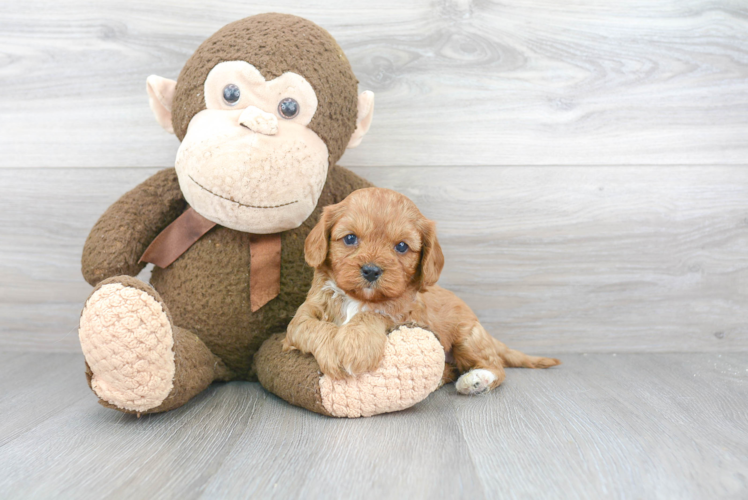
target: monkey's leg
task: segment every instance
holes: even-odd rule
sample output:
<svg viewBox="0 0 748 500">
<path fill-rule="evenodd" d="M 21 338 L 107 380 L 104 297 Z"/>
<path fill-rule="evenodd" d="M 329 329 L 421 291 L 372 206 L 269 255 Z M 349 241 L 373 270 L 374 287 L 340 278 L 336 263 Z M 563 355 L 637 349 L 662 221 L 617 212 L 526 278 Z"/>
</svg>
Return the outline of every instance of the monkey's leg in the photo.
<svg viewBox="0 0 748 500">
<path fill-rule="evenodd" d="M 216 380 L 225 379 L 229 376 L 224 365 L 193 333 L 173 325 L 167 308 L 156 291 L 141 281 L 131 277 L 119 276 L 104 281 L 98 285 L 87 300 L 81 316 L 79 334 L 82 349 L 86 359 L 86 373 L 90 387 L 99 398 L 102 405 L 128 413 L 151 413 L 167 411 L 181 406 Z"/>
<path fill-rule="evenodd" d="M 432 332 L 418 327 L 402 326 L 389 333 L 383 360 L 375 370 L 355 377 L 337 380 L 322 375 L 313 355 L 305 355 L 296 350 L 287 352 L 282 351 L 283 334 L 277 334 L 265 341 L 255 356 L 255 363 L 259 381 L 266 389 L 292 404 L 329 416 L 342 417 L 353 417 L 368 416 L 401 410 L 412 406 L 424 399 L 440 386 L 445 364 L 445 357 L 443 348 Z"/>
</svg>

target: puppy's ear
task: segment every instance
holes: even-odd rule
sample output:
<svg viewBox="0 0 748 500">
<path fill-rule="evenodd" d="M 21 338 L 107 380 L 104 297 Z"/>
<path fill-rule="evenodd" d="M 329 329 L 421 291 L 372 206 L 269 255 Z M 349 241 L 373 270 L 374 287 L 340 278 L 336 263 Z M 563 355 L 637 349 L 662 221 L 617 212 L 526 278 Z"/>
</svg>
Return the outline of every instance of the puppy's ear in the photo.
<svg viewBox="0 0 748 500">
<path fill-rule="evenodd" d="M 325 207 L 319 221 L 311 231 L 305 241 L 305 259 L 308 265 L 316 269 L 323 264 L 327 258 L 331 229 L 340 217 L 342 203 Z"/>
<path fill-rule="evenodd" d="M 438 280 L 444 265 L 444 256 L 436 235 L 436 227 L 435 222 L 425 219 L 422 222 L 421 232 L 422 234 L 422 244 L 420 268 L 420 283 L 422 288 L 434 285 Z"/>
</svg>

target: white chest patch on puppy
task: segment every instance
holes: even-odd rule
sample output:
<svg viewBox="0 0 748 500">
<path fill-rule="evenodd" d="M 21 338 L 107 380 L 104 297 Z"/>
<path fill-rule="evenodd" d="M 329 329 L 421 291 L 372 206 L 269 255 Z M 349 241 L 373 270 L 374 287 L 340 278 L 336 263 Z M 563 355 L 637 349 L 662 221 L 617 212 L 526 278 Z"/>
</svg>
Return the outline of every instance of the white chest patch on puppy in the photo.
<svg viewBox="0 0 748 500">
<path fill-rule="evenodd" d="M 357 300 L 348 296 L 343 290 L 338 287 L 336 283 L 329 279 L 321 289 L 331 291 L 333 294 L 333 299 L 340 299 L 342 302 L 340 310 L 340 317 L 336 317 L 334 322 L 339 326 L 345 325 L 357 314 L 362 311 L 368 310 L 368 307 Z"/>
</svg>

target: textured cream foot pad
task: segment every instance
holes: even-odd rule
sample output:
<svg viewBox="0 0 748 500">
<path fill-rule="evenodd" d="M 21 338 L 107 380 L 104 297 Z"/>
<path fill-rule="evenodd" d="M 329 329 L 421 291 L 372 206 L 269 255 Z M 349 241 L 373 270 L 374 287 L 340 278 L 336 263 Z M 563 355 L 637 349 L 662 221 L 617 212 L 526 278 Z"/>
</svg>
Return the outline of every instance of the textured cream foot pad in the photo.
<svg viewBox="0 0 748 500">
<path fill-rule="evenodd" d="M 172 328 L 165 311 L 156 299 L 144 291 L 117 283 L 112 283 L 103 286 L 89 298 L 81 316 L 79 334 L 82 349 L 89 367 L 93 373 L 92 388 L 99 398 L 126 410 L 143 411 L 159 406 L 172 390 L 175 371 Z"/>
<path fill-rule="evenodd" d="M 406 409 L 426 398 L 429 394 L 438 388 L 444 369 L 445 356 L 443 348 L 440 343 L 432 333 L 420 328 L 402 327 L 389 334 L 382 362 L 376 370 L 353 378 L 337 380 L 324 376 L 320 379 L 320 386 L 322 402 L 326 410 L 336 417 L 363 417 Z"/>
</svg>

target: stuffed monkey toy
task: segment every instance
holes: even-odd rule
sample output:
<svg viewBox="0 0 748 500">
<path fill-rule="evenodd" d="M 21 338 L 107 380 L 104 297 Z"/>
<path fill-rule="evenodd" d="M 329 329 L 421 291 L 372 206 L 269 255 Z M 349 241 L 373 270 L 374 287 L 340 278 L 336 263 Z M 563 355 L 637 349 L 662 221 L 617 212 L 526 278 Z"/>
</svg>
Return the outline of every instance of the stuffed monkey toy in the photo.
<svg viewBox="0 0 748 500">
<path fill-rule="evenodd" d="M 215 381 L 259 380 L 265 388 L 291 403 L 325 415 L 355 417 L 404 409 L 423 399 L 439 385 L 444 367 L 444 352 L 434 334 L 406 324 L 390 333 L 384 361 L 376 371 L 337 381 L 321 374 L 313 356 L 281 350 L 284 331 L 310 288 L 313 272 L 304 262 L 303 243 L 326 205 L 338 203 L 354 190 L 369 186 L 368 182 L 336 164 L 346 148 L 357 146 L 370 126 L 373 112 L 373 93 L 358 93 L 357 82 L 346 56 L 329 33 L 308 20 L 284 14 L 262 14 L 231 23 L 206 40 L 187 61 L 176 82 L 152 75 L 146 82 L 151 108 L 161 126 L 181 141 L 174 168 L 163 169 L 121 197 L 98 219 L 85 244 L 82 257 L 82 274 L 94 288 L 81 313 L 79 334 L 89 385 L 104 406 L 127 413 L 161 413 L 182 406 Z M 154 264 L 150 286 L 135 277 L 148 262 Z"/>
</svg>

